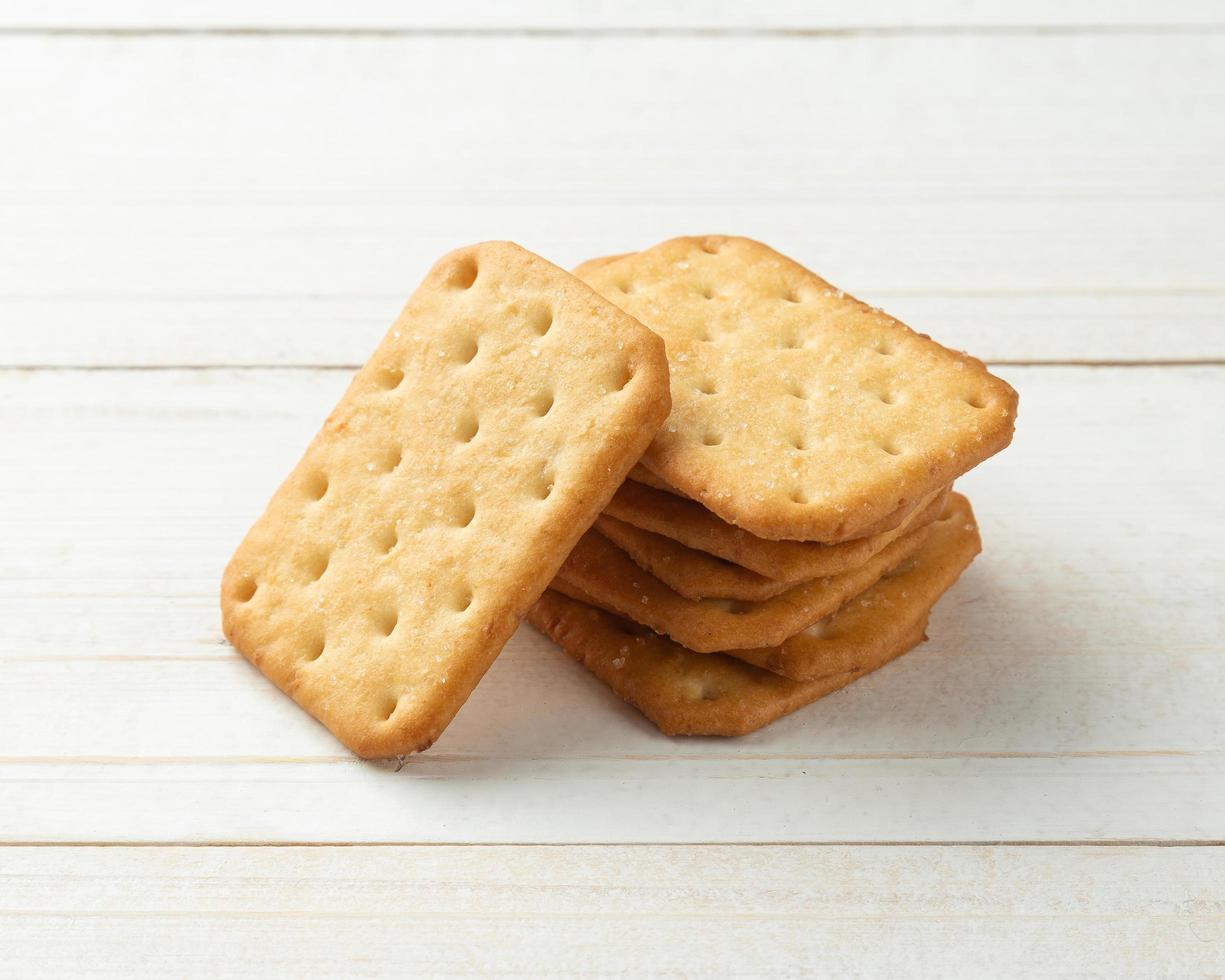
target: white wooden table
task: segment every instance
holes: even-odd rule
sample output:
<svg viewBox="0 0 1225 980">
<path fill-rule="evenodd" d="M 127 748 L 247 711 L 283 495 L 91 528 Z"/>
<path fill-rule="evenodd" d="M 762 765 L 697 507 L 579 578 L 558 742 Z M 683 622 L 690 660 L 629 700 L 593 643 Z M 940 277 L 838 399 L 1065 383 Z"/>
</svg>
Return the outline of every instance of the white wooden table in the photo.
<svg viewBox="0 0 1225 980">
<path fill-rule="evenodd" d="M 1225 470 L 1225 6 L 1210 2 L 850 3 L 407 4 L 85 3 L 0 3 L 0 975 L 566 975 L 1219 976 L 1225 972 Z M 430 262 L 450 246 L 508 236 L 562 264 L 703 231 L 758 236 L 945 342 L 987 358 L 1022 394 L 1015 445 L 963 481 L 980 515 L 987 550 L 935 612 L 928 644 L 884 670 L 755 736 L 735 741 L 666 739 L 530 629 L 520 631 L 437 747 L 402 766 L 357 762 L 222 642 L 215 599 L 222 563 Z"/>
</svg>

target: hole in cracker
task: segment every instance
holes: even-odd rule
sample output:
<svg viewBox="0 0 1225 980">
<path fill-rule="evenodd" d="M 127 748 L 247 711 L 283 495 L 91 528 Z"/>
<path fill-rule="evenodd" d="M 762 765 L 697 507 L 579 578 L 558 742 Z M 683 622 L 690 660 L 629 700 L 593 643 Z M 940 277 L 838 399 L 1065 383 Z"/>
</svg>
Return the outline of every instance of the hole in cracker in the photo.
<svg viewBox="0 0 1225 980">
<path fill-rule="evenodd" d="M 479 340 L 475 337 L 466 337 L 461 339 L 457 347 L 456 356 L 459 363 L 465 365 L 471 363 L 475 358 L 479 350 Z"/>
<path fill-rule="evenodd" d="M 384 721 L 390 720 L 398 708 L 399 704 L 399 698 L 388 698 L 381 708 L 381 716 Z"/>
<path fill-rule="evenodd" d="M 394 523 L 377 532 L 375 541 L 376 545 L 381 552 L 385 554 L 390 553 L 398 544 L 398 527 Z"/>
<path fill-rule="evenodd" d="M 386 366 L 378 369 L 375 373 L 375 380 L 379 387 L 388 390 L 393 390 L 399 386 L 403 380 L 404 374 L 400 368 L 393 366 Z"/>
<path fill-rule="evenodd" d="M 630 281 L 624 281 L 618 284 L 617 287 L 623 294 L 633 294 L 639 292 L 639 286 L 632 280 Z"/>
<path fill-rule="evenodd" d="M 446 282 L 451 287 L 462 290 L 469 289 L 476 281 L 479 270 L 475 258 L 468 256 L 462 256 L 455 260 L 447 276 Z"/>
<path fill-rule="evenodd" d="M 542 418 L 548 415 L 552 408 L 555 402 L 554 395 L 550 392 L 542 392 L 534 398 L 530 404 L 532 409 L 537 416 Z"/>
<path fill-rule="evenodd" d="M 540 336 L 547 334 L 553 323 L 553 311 L 547 308 L 543 308 L 535 312 L 531 318 L 531 326 L 535 333 Z"/>
<path fill-rule="evenodd" d="M 808 392 L 804 385 L 797 381 L 793 380 L 788 380 L 787 387 L 788 394 L 797 399 L 806 400 L 810 397 Z"/>
<path fill-rule="evenodd" d="M 882 340 L 877 342 L 875 349 L 876 353 L 886 356 L 893 355 L 895 351 L 894 346 L 888 340 Z"/>
<path fill-rule="evenodd" d="M 708 254 L 718 254 L 722 244 L 718 239 L 712 238 L 706 238 L 701 241 L 700 246 L 702 251 Z"/>
<path fill-rule="evenodd" d="M 258 589 L 258 583 L 252 578 L 245 578 L 235 587 L 235 597 L 238 602 L 243 603 L 249 602 L 254 596 Z"/>
<path fill-rule="evenodd" d="M 702 286 L 698 291 L 700 296 L 707 300 L 711 300 L 714 298 L 715 294 L 714 290 L 708 286 Z"/>
<path fill-rule="evenodd" d="M 723 441 L 722 435 L 716 432 L 708 430 L 703 435 L 701 441 L 704 446 L 712 447 L 720 445 Z"/>
<path fill-rule="evenodd" d="M 308 582 L 315 582 L 322 578 L 330 563 L 330 552 L 319 551 L 309 557 L 305 567 Z"/>
<path fill-rule="evenodd" d="M 971 407 L 977 409 L 981 409 L 986 407 L 986 401 L 981 395 L 970 395 L 963 400 Z"/>
<path fill-rule="evenodd" d="M 879 447 L 882 451 L 891 456 L 896 456 L 901 455 L 902 451 L 901 448 L 891 441 L 880 443 Z"/>
<path fill-rule="evenodd" d="M 804 346 L 801 338 L 793 334 L 784 337 L 780 345 L 781 349 L 792 350 L 796 350 L 800 349 Z"/>
<path fill-rule="evenodd" d="M 795 449 L 801 451 L 806 451 L 812 448 L 811 441 L 802 433 L 795 433 L 789 438 L 790 445 Z"/>
<path fill-rule="evenodd" d="M 384 636 L 388 637 L 394 632 L 399 620 L 399 611 L 391 607 L 377 612 L 373 615 L 373 621 L 375 629 Z"/>
<path fill-rule="evenodd" d="M 476 436 L 479 431 L 479 421 L 475 413 L 469 411 L 458 418 L 455 425 L 455 434 L 458 441 L 462 443 L 470 443 Z"/>
<path fill-rule="evenodd" d="M 896 404 L 897 400 L 897 396 L 893 393 L 889 391 L 876 392 L 876 396 L 883 404 L 890 405 Z"/>
<path fill-rule="evenodd" d="M 304 652 L 303 659 L 308 662 L 312 662 L 318 660 L 323 654 L 326 646 L 324 637 L 318 637 L 309 643 Z"/>
<path fill-rule="evenodd" d="M 622 364 L 609 380 L 609 391 L 612 392 L 623 390 L 634 377 L 634 370 L 627 364 Z"/>
<path fill-rule="evenodd" d="M 368 471 L 383 474 L 388 474 L 394 471 L 402 461 L 402 451 L 397 447 L 393 447 L 374 460 L 367 463 L 366 467 Z"/>
<path fill-rule="evenodd" d="M 554 489 L 554 477 L 551 471 L 545 471 L 539 475 L 532 491 L 534 496 L 540 500 L 546 500 L 552 493 Z"/>
<path fill-rule="evenodd" d="M 452 595 L 450 603 L 452 608 L 456 613 L 460 613 L 464 612 L 471 607 L 474 599 L 473 592 L 469 589 L 465 587 L 456 590 Z"/>
<path fill-rule="evenodd" d="M 448 516 L 448 523 L 453 526 L 462 528 L 470 525 L 474 519 L 477 507 L 473 501 L 461 501 L 453 505 Z"/>
<path fill-rule="evenodd" d="M 711 679 L 702 677 L 697 677 L 692 679 L 688 686 L 688 694 L 691 701 L 713 701 L 722 696 L 722 690 L 716 682 Z"/>
<path fill-rule="evenodd" d="M 700 393 L 706 395 L 716 395 L 717 389 L 714 383 L 708 379 L 704 379 L 696 385 L 696 390 Z"/>
<path fill-rule="evenodd" d="M 307 478 L 305 488 L 308 498 L 314 501 L 320 501 L 326 494 L 329 487 L 329 482 L 327 477 L 323 472 L 318 472 Z"/>
<path fill-rule="evenodd" d="M 792 304 L 797 304 L 801 302 L 801 298 L 797 290 L 793 288 L 790 288 L 782 295 L 782 299 L 786 302 Z"/>
<path fill-rule="evenodd" d="M 809 498 L 807 493 L 801 488 L 793 489 L 788 498 L 794 503 L 803 505 L 809 503 Z"/>
</svg>

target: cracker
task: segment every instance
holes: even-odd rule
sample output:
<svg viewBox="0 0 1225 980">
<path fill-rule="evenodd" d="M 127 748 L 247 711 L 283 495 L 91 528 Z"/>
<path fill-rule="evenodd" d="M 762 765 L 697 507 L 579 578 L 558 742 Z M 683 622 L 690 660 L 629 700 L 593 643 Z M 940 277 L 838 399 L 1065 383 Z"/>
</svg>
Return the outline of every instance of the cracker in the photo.
<svg viewBox="0 0 1225 980">
<path fill-rule="evenodd" d="M 650 720 L 664 735 L 704 735 L 735 736 L 749 734 L 873 671 L 923 641 L 927 615 L 905 624 L 891 647 L 860 656 L 850 643 L 844 645 L 847 660 L 856 660 L 856 667 L 804 682 L 793 681 L 721 654 L 698 654 L 605 611 L 549 589 L 529 611 L 527 620 Z"/>
<path fill-rule="evenodd" d="M 763 601 L 788 590 L 793 584 L 774 580 L 713 555 L 687 547 L 667 537 L 647 531 L 604 514 L 596 521 L 594 528 L 631 557 L 635 563 L 686 598 L 693 599 L 716 598 Z"/>
<path fill-rule="evenodd" d="M 909 557 L 921 545 L 928 528 L 916 529 L 898 539 L 859 566 L 838 575 L 805 582 L 761 603 L 716 599 L 688 600 L 634 563 L 628 555 L 596 531 L 587 531 L 567 558 L 551 588 L 616 613 L 666 635 L 694 651 L 707 652 L 778 645 L 828 615 Z"/>
<path fill-rule="evenodd" d="M 868 589 L 825 618 L 777 647 L 729 651 L 732 656 L 796 680 L 809 680 L 836 671 L 853 669 L 863 656 L 890 650 L 903 634 L 906 623 L 927 612 L 982 550 L 976 519 L 966 497 L 952 493 L 938 520 L 932 524 L 920 549 Z"/>
<path fill-rule="evenodd" d="M 802 266 L 759 243 L 743 238 L 709 236 L 675 239 L 641 252 L 581 268 L 584 280 L 665 338 L 672 373 L 673 413 L 643 457 L 647 468 L 727 521 L 766 539 L 842 541 L 888 527 L 887 521 L 1010 443 L 1016 408 L 1016 393 L 975 359 L 947 349 L 837 289 Z"/>
<path fill-rule="evenodd" d="M 487 243 L 451 252 L 433 267 L 234 555 L 223 577 L 221 601 L 225 634 L 248 659 L 359 755 L 376 758 L 428 748 L 453 717 L 585 528 L 594 520 L 669 411 L 667 368 L 661 340 L 560 269 L 511 243 Z"/>
<path fill-rule="evenodd" d="M 646 531 L 672 539 L 694 550 L 713 555 L 774 580 L 794 584 L 822 576 L 836 574 L 861 564 L 909 529 L 928 523 L 938 515 L 945 488 L 927 496 L 893 529 L 865 537 L 834 544 L 793 541 L 774 541 L 757 537 L 724 521 L 701 505 L 629 480 L 616 493 L 606 509 L 607 515 Z"/>
</svg>

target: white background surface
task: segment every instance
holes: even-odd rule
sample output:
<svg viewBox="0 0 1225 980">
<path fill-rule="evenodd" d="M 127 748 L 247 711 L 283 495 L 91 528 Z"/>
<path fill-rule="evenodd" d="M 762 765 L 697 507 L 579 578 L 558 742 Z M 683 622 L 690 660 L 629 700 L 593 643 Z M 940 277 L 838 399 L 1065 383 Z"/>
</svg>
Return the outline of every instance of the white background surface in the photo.
<svg viewBox="0 0 1225 980">
<path fill-rule="evenodd" d="M 1225 507 L 1221 499 L 1225 366 L 1225 8 L 1215 3 L 756 3 L 159 4 L 0 4 L 0 975 L 509 974 L 956 976 L 1216 976 L 1225 973 Z M 704 231 L 758 236 L 942 341 L 987 358 L 1022 394 L 1015 445 L 960 483 L 976 504 L 987 550 L 934 613 L 929 643 L 886 669 L 756 735 L 736 741 L 666 739 L 530 629 L 521 630 L 442 740 L 403 766 L 357 762 L 222 642 L 215 594 L 223 562 L 434 257 L 459 243 L 508 236 L 562 264 Z"/>
</svg>

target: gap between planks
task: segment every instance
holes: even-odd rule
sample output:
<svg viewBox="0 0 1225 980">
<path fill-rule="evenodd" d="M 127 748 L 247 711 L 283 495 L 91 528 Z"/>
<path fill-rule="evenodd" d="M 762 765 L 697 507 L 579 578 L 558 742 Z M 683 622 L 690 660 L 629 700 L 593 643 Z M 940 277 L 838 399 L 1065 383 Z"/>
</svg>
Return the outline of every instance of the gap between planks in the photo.
<svg viewBox="0 0 1225 980">
<path fill-rule="evenodd" d="M 1225 33 L 1225 23 L 1202 22 L 1158 24 L 1123 23 L 1107 24 L 1012 24 L 984 25 L 964 24 L 851 26 L 819 28 L 791 27 L 594 27 L 590 28 L 508 27 L 314 27 L 275 26 L 261 27 L 217 26 L 182 27 L 168 26 L 125 27 L 88 26 L 72 27 L 40 26 L 0 26 L 0 37 L 46 37 L 152 39 L 171 37 L 208 38 L 489 38 L 615 40 L 628 39 L 778 39 L 805 40 L 863 38 L 992 36 L 1025 37 L 1200 35 L 1207 33 Z"/>
<path fill-rule="evenodd" d="M 1082 848 L 1122 847 L 1135 848 L 1210 848 L 1225 847 L 1225 839 L 1093 838 L 1059 840 L 1026 840 L 992 839 L 941 841 L 910 840 L 806 841 L 661 841 L 615 842 L 594 841 L 574 842 L 419 841 L 356 841 L 334 840 L 304 841 L 245 840 L 181 841 L 140 840 L 53 841 L 23 840 L 0 842 L 0 853 L 9 848 L 171 848 L 193 849 L 216 848 L 457 848 L 589 848 L 648 849 L 673 847 L 700 848 L 732 847 L 737 848 L 858 848 L 862 847 L 885 848 Z"/>
</svg>

